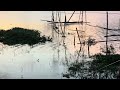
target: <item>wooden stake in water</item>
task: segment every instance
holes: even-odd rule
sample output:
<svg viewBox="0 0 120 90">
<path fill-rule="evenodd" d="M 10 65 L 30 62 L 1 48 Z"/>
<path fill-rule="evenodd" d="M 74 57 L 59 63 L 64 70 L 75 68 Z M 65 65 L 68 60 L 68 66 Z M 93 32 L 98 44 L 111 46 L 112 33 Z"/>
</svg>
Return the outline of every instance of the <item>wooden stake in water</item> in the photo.
<svg viewBox="0 0 120 90">
<path fill-rule="evenodd" d="M 52 38 L 54 38 L 54 12 L 52 10 Z"/>
<path fill-rule="evenodd" d="M 64 28 L 64 32 L 63 37 L 65 37 L 65 32 L 66 34 L 65 30 L 66 24 L 66 16 L 65 14 L 65 19 Z"/>
<path fill-rule="evenodd" d="M 83 26 L 83 14 L 84 12 L 82 10 L 82 23 L 81 23 Z"/>
<path fill-rule="evenodd" d="M 107 16 L 107 23 L 106 36 L 106 55 L 108 55 L 108 11 L 106 12 Z"/>
</svg>

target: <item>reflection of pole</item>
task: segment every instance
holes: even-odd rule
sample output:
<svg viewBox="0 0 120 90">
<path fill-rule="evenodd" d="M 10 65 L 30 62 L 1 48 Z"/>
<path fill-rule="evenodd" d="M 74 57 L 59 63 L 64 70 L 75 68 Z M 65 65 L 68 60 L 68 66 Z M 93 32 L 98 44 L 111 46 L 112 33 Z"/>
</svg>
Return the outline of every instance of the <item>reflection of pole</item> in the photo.
<svg viewBox="0 0 120 90">
<path fill-rule="evenodd" d="M 52 40 L 54 37 L 54 30 L 52 30 Z"/>
<path fill-rule="evenodd" d="M 90 57 L 90 51 L 89 50 L 90 44 L 89 39 L 90 41 L 90 37 L 89 36 L 88 43 L 88 57 Z"/>
<path fill-rule="evenodd" d="M 65 46 L 65 60 L 67 60 L 66 54 L 67 56 L 66 51 L 66 44 Z"/>
<path fill-rule="evenodd" d="M 59 59 L 59 54 L 60 50 L 59 49 L 59 45 L 58 48 L 58 61 Z"/>
<path fill-rule="evenodd" d="M 66 49 L 65 41 L 65 37 L 63 37 L 63 46 L 65 50 L 65 62 L 66 60 L 68 64 L 67 58 Z"/>
<path fill-rule="evenodd" d="M 68 64 L 67 56 L 66 49 L 66 45 L 64 43 L 65 55 L 65 60 L 67 63 Z"/>
<path fill-rule="evenodd" d="M 78 54 L 77 59 L 78 62 L 81 50 L 81 46 L 80 49 L 78 53 L 76 54 Z"/>
<path fill-rule="evenodd" d="M 80 52 L 81 50 L 82 44 L 80 38 L 79 31 L 78 33 L 77 27 L 76 29 L 78 36 L 79 41 L 81 46 L 80 47 Z"/>
<path fill-rule="evenodd" d="M 74 47 L 75 45 L 75 34 L 74 36 Z"/>
<path fill-rule="evenodd" d="M 77 31 L 77 27 L 76 29 L 78 36 L 78 38 L 81 45 L 81 42 L 78 30 Z"/>
</svg>

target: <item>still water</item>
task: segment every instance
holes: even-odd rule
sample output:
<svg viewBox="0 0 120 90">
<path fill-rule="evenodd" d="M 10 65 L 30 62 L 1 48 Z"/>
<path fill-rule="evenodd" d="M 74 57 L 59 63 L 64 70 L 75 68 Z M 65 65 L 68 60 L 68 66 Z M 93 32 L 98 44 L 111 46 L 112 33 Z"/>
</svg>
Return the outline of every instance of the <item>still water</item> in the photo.
<svg viewBox="0 0 120 90">
<path fill-rule="evenodd" d="M 76 28 L 81 29 L 81 25 L 68 25 L 70 26 L 66 26 L 66 38 L 63 38 L 60 34 L 58 37 L 58 34 L 54 32 L 54 37 L 53 42 L 47 42 L 44 44 L 38 44 L 33 47 L 27 46 L 29 45 L 20 46 L 14 47 L 16 46 L 11 46 L 3 45 L 1 42 L 0 47 L 0 78 L 3 79 L 63 79 L 62 74 L 64 72 L 66 72 L 66 68 L 65 62 L 66 60 L 71 61 L 69 60 L 73 61 L 75 60 L 76 52 L 79 51 L 80 47 L 79 42 L 76 31 L 74 31 Z M 0 11 L 0 18 L 1 22 L 0 25 L 0 29 L 6 29 L 6 30 L 13 27 L 21 27 L 40 30 L 44 35 L 48 36 L 52 36 L 52 30 L 51 25 L 46 22 L 40 20 L 51 20 L 51 11 Z M 87 11 L 87 21 L 92 25 L 98 25 L 104 27 L 106 27 L 106 12 L 104 11 Z M 104 36 L 106 31 L 102 29 L 89 26 L 86 26 L 85 32 L 84 34 L 87 39 L 89 35 L 90 36 L 91 36 L 97 40 L 105 40 Z M 118 11 L 109 11 L 109 13 L 113 13 L 114 14 L 109 14 L 109 28 L 114 28 L 118 29 L 119 27 L 120 12 Z M 92 55 L 100 52 L 100 47 L 104 47 L 105 43 L 98 43 L 94 46 L 90 46 L 90 54 Z M 112 42 L 108 43 L 114 45 L 116 49 L 116 53 L 120 53 L 119 46 L 120 48 L 120 43 L 118 42 Z M 77 12 L 70 21 L 77 21 L 79 16 L 78 11 Z M 67 17 L 67 21 L 71 15 L 72 11 L 66 11 Z M 108 33 L 111 34 L 119 34 L 120 32 L 118 31 L 112 31 Z M 85 46 L 84 49 L 84 53 L 87 58 L 87 46 Z M 118 39 L 120 38 L 118 37 L 112 37 L 111 40 Z M 64 21 L 64 13 L 61 13 L 62 18 L 63 16 L 62 21 Z M 76 40 L 74 46 L 74 35 Z"/>
</svg>

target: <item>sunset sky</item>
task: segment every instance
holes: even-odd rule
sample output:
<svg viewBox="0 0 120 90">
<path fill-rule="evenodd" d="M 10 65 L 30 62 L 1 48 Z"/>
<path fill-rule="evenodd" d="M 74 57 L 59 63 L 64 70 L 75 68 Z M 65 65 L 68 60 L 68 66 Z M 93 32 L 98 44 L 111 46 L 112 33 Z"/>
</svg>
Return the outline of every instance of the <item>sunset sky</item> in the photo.
<svg viewBox="0 0 120 90">
<path fill-rule="evenodd" d="M 44 18 L 48 19 L 50 16 L 45 13 L 49 13 L 48 12 L 44 12 L 42 11 L 38 12 L 34 11 L 0 11 L 0 29 L 6 29 L 17 26 L 22 27 L 33 28 L 38 27 L 40 27 L 36 25 L 40 25 L 41 19 Z"/>
<path fill-rule="evenodd" d="M 23 27 L 28 28 L 41 29 L 43 26 L 42 22 L 41 24 L 41 19 L 50 20 L 51 20 L 51 11 L 0 11 L 0 29 L 8 29 L 12 27 Z M 103 12 L 105 13 L 105 11 L 95 11 L 91 11 L 91 12 L 95 12 L 95 13 L 92 13 L 91 14 L 89 10 L 87 16 L 87 17 L 90 22 L 93 23 L 100 22 L 102 20 L 103 22 L 106 16 L 105 15 L 105 14 L 96 14 L 96 13 L 97 12 Z M 74 16 L 72 19 L 74 22 L 76 17 L 77 19 L 78 17 L 78 15 Z M 68 14 L 67 16 L 67 20 L 69 18 L 71 14 Z M 120 13 L 119 11 L 115 11 L 112 13 Z M 117 17 L 112 16 L 114 17 L 111 17 L 111 19 L 115 19 Z M 65 11 L 67 12 L 71 12 L 72 14 L 72 11 Z M 118 22 L 118 21 L 119 20 L 115 21 Z M 119 17 L 117 19 L 120 17 L 120 14 Z"/>
</svg>

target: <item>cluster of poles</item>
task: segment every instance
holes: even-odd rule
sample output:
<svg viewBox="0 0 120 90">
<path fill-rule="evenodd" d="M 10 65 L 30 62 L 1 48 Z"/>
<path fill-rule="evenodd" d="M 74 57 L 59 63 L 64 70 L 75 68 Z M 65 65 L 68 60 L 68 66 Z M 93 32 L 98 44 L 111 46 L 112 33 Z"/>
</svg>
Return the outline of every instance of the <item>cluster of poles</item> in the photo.
<svg viewBox="0 0 120 90">
<path fill-rule="evenodd" d="M 91 22 L 87 22 L 87 16 L 86 11 L 81 11 L 79 12 L 79 16 L 78 21 L 76 21 L 72 22 L 71 19 L 75 13 L 75 11 L 72 12 L 71 15 L 67 21 L 67 18 L 65 10 L 64 12 L 60 11 L 52 11 L 52 18 L 51 16 L 52 20 L 51 21 L 45 20 L 48 22 L 52 24 L 52 29 L 53 27 L 52 34 L 52 38 L 54 38 L 54 32 L 55 32 L 59 35 L 57 36 L 61 35 L 62 37 L 66 37 L 66 27 L 67 25 L 78 24 L 82 25 L 81 30 L 83 30 L 83 23 L 84 25 L 88 25 L 90 26 L 99 28 L 107 30 L 106 31 L 106 37 L 105 35 L 106 41 L 96 41 L 96 43 L 103 42 L 107 43 L 106 44 L 106 55 L 108 55 L 108 42 L 113 41 L 120 41 L 120 40 L 108 40 L 109 37 L 118 36 L 120 36 L 120 35 L 108 35 L 108 31 L 113 30 L 113 31 L 117 31 L 120 29 L 111 29 L 110 30 L 108 21 L 109 19 L 109 14 L 107 10 L 106 13 L 106 27 L 103 27 L 91 25 L 89 23 Z M 85 44 L 81 42 L 81 41 L 80 33 L 82 33 L 78 31 L 81 31 L 77 29 L 77 28 L 76 26 L 76 30 L 75 30 L 77 34 L 77 36 L 79 40 L 79 44 L 82 46 L 81 44 Z M 90 53 L 89 48 L 91 44 L 89 43 L 90 39 L 90 36 L 87 37 L 89 37 L 87 42 L 88 48 L 88 56 L 90 56 Z M 65 17 L 64 15 L 64 21 L 61 20 L 62 15 L 60 14 L 63 13 L 64 13 Z M 75 38 L 75 34 L 74 37 L 74 47 L 75 45 L 75 40 L 76 42 Z M 85 28 L 84 29 L 85 31 Z"/>
</svg>

